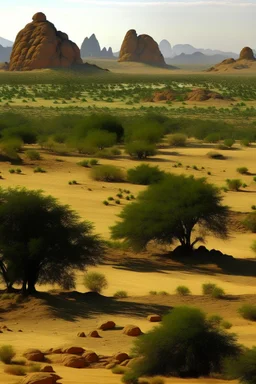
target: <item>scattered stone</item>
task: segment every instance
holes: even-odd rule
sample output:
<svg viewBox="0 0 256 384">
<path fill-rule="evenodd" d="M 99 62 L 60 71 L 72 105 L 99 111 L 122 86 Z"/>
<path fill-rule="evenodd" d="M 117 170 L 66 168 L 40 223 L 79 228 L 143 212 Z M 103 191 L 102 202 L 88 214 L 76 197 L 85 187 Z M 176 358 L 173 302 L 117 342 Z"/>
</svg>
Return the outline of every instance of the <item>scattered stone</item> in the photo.
<svg viewBox="0 0 256 384">
<path fill-rule="evenodd" d="M 151 322 L 160 322 L 162 319 L 163 318 L 159 315 L 150 315 L 146 318 Z"/>
<path fill-rule="evenodd" d="M 100 338 L 100 334 L 99 336 L 98 331 L 94 330 L 95 331 L 90 332 L 88 336 L 94 338 Z"/>
<path fill-rule="evenodd" d="M 124 327 L 123 333 L 126 335 L 136 337 L 142 334 L 142 333 L 139 327 L 132 325 L 128 325 Z"/>
<path fill-rule="evenodd" d="M 83 357 L 81 357 L 73 355 L 67 355 L 63 356 L 62 362 L 64 366 L 72 368 L 78 368 L 76 369 L 83 368 L 84 368 L 89 365 L 88 364 Z"/>
<path fill-rule="evenodd" d="M 29 349 L 25 351 L 23 355 L 27 360 L 32 361 L 39 362 L 43 362 L 45 359 L 44 353 L 37 349 Z"/>
<path fill-rule="evenodd" d="M 112 321 L 108 321 L 106 322 L 102 324 L 100 324 L 102 325 L 98 328 L 104 331 L 109 330 L 110 330 L 114 329 L 116 325 L 115 322 Z"/>
<path fill-rule="evenodd" d="M 129 357 L 127 353 L 119 353 L 121 352 L 117 353 L 118 354 L 114 355 L 114 359 L 118 361 L 119 364 L 125 361 L 125 360 L 129 360 Z"/>
<path fill-rule="evenodd" d="M 78 337 L 85 338 L 86 336 L 84 332 L 79 332 L 77 335 Z"/>
<path fill-rule="evenodd" d="M 52 348 L 47 352 L 54 354 L 59 354 L 63 353 L 62 350 L 62 348 Z"/>
<path fill-rule="evenodd" d="M 40 369 L 40 373 L 41 372 L 56 373 L 55 372 L 52 366 L 48 365 L 46 366 L 44 366 L 44 367 Z"/>
<path fill-rule="evenodd" d="M 27 375 L 21 380 L 20 384 L 56 384 L 61 378 L 61 377 L 55 374 L 51 373 L 45 373 L 39 372 L 41 373 L 32 373 L 28 375 Z"/>
<path fill-rule="evenodd" d="M 88 364 L 89 363 L 95 363 L 99 361 L 99 357 L 98 356 L 95 352 L 91 351 L 86 351 L 88 352 L 85 352 L 82 356 Z"/>
<path fill-rule="evenodd" d="M 77 355 L 80 355 L 84 353 L 85 352 L 84 348 L 75 346 L 71 346 L 73 347 L 65 347 L 62 349 L 62 353 Z"/>
<path fill-rule="evenodd" d="M 120 52 L 119 61 L 124 62 L 128 61 L 146 63 L 155 65 L 166 66 L 164 58 L 160 50 L 158 45 L 154 39 L 148 35 L 143 34 L 138 36 L 135 30 L 129 30 L 126 35 L 122 44 Z"/>
</svg>

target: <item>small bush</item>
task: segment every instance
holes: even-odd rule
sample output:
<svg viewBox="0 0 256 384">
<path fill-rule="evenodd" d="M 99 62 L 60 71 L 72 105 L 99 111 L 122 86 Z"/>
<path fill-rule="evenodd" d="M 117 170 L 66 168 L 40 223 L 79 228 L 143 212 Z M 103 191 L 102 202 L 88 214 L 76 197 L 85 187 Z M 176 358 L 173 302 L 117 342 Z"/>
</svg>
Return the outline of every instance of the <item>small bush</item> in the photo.
<svg viewBox="0 0 256 384">
<path fill-rule="evenodd" d="M 95 166 L 98 165 L 99 162 L 98 159 L 90 159 L 89 163 L 90 163 L 91 166 Z"/>
<path fill-rule="evenodd" d="M 146 159 L 146 158 L 151 156 L 155 156 L 156 154 L 157 153 L 155 144 L 151 144 L 147 142 L 139 141 L 134 141 L 136 142 L 131 142 L 126 144 L 125 149 L 126 153 L 127 153 L 132 157 L 133 157 L 143 160 L 141 159 Z"/>
<path fill-rule="evenodd" d="M 24 366 L 16 365 L 9 365 L 5 367 L 4 372 L 11 375 L 18 376 L 25 376 L 27 372 L 26 368 Z"/>
<path fill-rule="evenodd" d="M 115 374 L 123 374 L 127 371 L 127 367 L 122 366 L 118 365 L 113 368 L 112 369 L 112 373 Z"/>
<path fill-rule="evenodd" d="M 28 366 L 28 372 L 32 373 L 35 372 L 39 372 L 41 369 L 41 365 L 39 364 L 34 364 L 34 363 Z"/>
<path fill-rule="evenodd" d="M 176 289 L 176 293 L 182 296 L 186 296 L 190 294 L 191 292 L 189 288 L 185 286 L 178 286 Z"/>
<path fill-rule="evenodd" d="M 244 174 L 242 175 L 247 174 L 248 174 L 248 168 L 246 167 L 240 167 L 236 169 L 238 170 L 236 171 L 240 174 Z"/>
<path fill-rule="evenodd" d="M 239 358 L 235 359 L 228 359 L 226 362 L 226 373 L 229 379 L 239 379 L 239 382 L 245 384 L 256 384 L 256 346 L 250 349 L 246 349 L 243 353 L 240 354 Z"/>
<path fill-rule="evenodd" d="M 218 328 L 213 328 L 208 322 L 205 314 L 200 310 L 196 308 L 186 307 L 176 307 L 169 314 L 164 317 L 160 326 L 156 327 L 136 340 L 133 355 L 142 357 L 139 362 L 133 364 L 130 371 L 134 378 L 138 378 L 142 376 L 152 376 L 156 375 L 173 376 L 186 378 L 191 377 L 207 376 L 221 372 L 223 359 L 229 357 L 236 356 L 241 352 L 234 335 L 227 333 L 223 330 Z"/>
<path fill-rule="evenodd" d="M 207 153 L 207 157 L 213 159 L 221 160 L 225 160 L 226 159 L 225 156 L 218 152 L 214 151 L 211 151 Z"/>
<path fill-rule="evenodd" d="M 235 191 L 239 191 L 240 187 L 241 189 L 242 183 L 240 179 L 227 179 L 226 182 L 229 189 L 230 190 Z"/>
<path fill-rule="evenodd" d="M 46 170 L 45 170 L 39 166 L 34 169 L 34 173 L 46 173 Z"/>
<path fill-rule="evenodd" d="M 230 148 L 234 145 L 235 141 L 234 139 L 225 139 L 224 142 L 224 146 L 226 146 L 226 147 Z"/>
<path fill-rule="evenodd" d="M 105 206 L 109 206 L 109 201 L 105 200 L 104 199 L 103 203 Z"/>
<path fill-rule="evenodd" d="M 37 160 L 41 160 L 41 156 L 39 152 L 35 150 L 27 150 L 25 153 L 26 157 L 31 160 L 33 161 Z"/>
<path fill-rule="evenodd" d="M 101 293 L 103 289 L 106 289 L 108 285 L 108 283 L 106 277 L 105 278 L 104 274 L 97 272 L 88 272 L 84 277 L 84 284 L 86 288 L 93 292 Z"/>
<path fill-rule="evenodd" d="M 250 140 L 245 138 L 246 139 L 242 139 L 240 142 L 241 146 L 248 147 L 250 146 Z"/>
<path fill-rule="evenodd" d="M 0 347 L 0 360 L 5 364 L 10 364 L 12 359 L 15 357 L 16 353 L 11 345 L 4 345 Z"/>
<path fill-rule="evenodd" d="M 158 166 L 154 167 L 151 166 L 147 164 L 142 164 L 132 169 L 127 170 L 127 181 L 133 184 L 144 185 L 150 185 L 154 183 L 156 183 L 162 180 L 165 174 L 164 172 L 160 170 Z"/>
<path fill-rule="evenodd" d="M 256 241 L 253 241 L 252 245 L 251 246 L 252 251 L 255 253 L 256 253 Z"/>
<path fill-rule="evenodd" d="M 91 175 L 93 179 L 98 181 L 113 182 L 121 182 L 125 181 L 125 174 L 123 170 L 115 166 L 111 165 L 101 165 L 97 167 L 96 167 L 91 170 Z"/>
<path fill-rule="evenodd" d="M 221 316 L 217 315 L 213 315 L 209 317 L 208 320 L 209 324 L 213 327 L 218 327 L 220 326 L 222 321 L 223 321 L 223 318 Z"/>
<path fill-rule="evenodd" d="M 15 172 L 15 169 L 9 169 L 9 173 L 12 174 L 16 173 Z"/>
<path fill-rule="evenodd" d="M 121 291 L 117 291 L 113 296 L 115 298 L 119 298 L 117 299 L 122 298 L 127 298 L 128 296 L 127 292 L 123 290 L 119 290 Z"/>
<path fill-rule="evenodd" d="M 116 199 L 115 202 L 118 206 L 119 205 L 121 204 L 121 201 L 118 199 Z"/>
<path fill-rule="evenodd" d="M 178 134 L 173 134 L 169 136 L 168 141 L 170 146 L 178 147 L 182 147 L 186 146 L 187 142 L 187 137 L 186 135 L 177 133 Z"/>
<path fill-rule="evenodd" d="M 253 233 L 256 233 L 256 212 L 251 212 L 253 213 L 249 213 L 243 222 L 243 225 L 249 230 Z"/>
<path fill-rule="evenodd" d="M 210 283 L 206 283 L 202 285 L 202 291 L 203 295 L 212 295 L 212 293 L 214 289 L 215 287 L 216 289 L 216 284 Z"/>
<path fill-rule="evenodd" d="M 232 327 L 232 323 L 228 322 L 230 321 L 223 320 L 223 322 L 222 320 L 220 325 L 223 329 L 227 329 L 226 330 L 231 328 Z"/>
<path fill-rule="evenodd" d="M 212 297 L 213 298 L 218 299 L 222 299 L 225 295 L 225 291 L 220 287 L 216 286 L 213 290 L 211 295 Z"/>
<path fill-rule="evenodd" d="M 244 304 L 243 306 L 238 309 L 239 314 L 245 319 L 253 321 L 256 321 L 256 305 L 250 304 Z"/>
<path fill-rule="evenodd" d="M 83 167 L 89 168 L 89 160 L 85 159 L 81 161 L 76 164 L 79 165 Z"/>
</svg>

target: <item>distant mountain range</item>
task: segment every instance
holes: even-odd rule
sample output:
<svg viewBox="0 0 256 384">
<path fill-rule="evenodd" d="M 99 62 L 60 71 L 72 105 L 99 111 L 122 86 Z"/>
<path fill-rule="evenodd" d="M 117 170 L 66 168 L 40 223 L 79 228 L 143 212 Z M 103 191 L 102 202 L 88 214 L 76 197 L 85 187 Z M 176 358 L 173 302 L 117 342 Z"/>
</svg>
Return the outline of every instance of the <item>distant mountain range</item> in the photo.
<svg viewBox="0 0 256 384">
<path fill-rule="evenodd" d="M 11 47 L 13 46 L 13 42 L 4 38 L 0 37 L 0 45 L 3 47 Z"/>
<path fill-rule="evenodd" d="M 3 47 L 1 44 L 0 46 L 0 62 L 9 62 L 11 53 L 12 51 L 12 47 Z"/>
<path fill-rule="evenodd" d="M 236 59 L 240 56 L 236 53 L 232 52 L 227 52 L 219 50 L 206 49 L 200 48 L 196 48 L 189 44 L 179 44 L 175 45 L 172 47 L 170 43 L 166 40 L 162 40 L 159 45 L 159 47 L 162 53 L 165 58 L 173 58 L 182 54 L 191 55 L 198 52 L 202 53 L 207 56 L 211 56 L 220 55 L 224 57 L 225 58 L 232 58 Z"/>
<path fill-rule="evenodd" d="M 111 46 L 108 49 L 104 47 L 105 48 L 101 49 L 99 42 L 96 37 L 93 33 L 90 38 L 86 37 L 83 42 L 81 48 L 81 57 L 83 58 L 87 57 L 104 58 L 112 58 L 114 57 Z"/>
<path fill-rule="evenodd" d="M 214 65 L 230 57 L 219 54 L 211 55 L 207 55 L 200 52 L 196 52 L 192 54 L 187 54 L 183 53 L 174 57 L 174 58 L 165 59 L 166 63 L 172 65 Z"/>
</svg>

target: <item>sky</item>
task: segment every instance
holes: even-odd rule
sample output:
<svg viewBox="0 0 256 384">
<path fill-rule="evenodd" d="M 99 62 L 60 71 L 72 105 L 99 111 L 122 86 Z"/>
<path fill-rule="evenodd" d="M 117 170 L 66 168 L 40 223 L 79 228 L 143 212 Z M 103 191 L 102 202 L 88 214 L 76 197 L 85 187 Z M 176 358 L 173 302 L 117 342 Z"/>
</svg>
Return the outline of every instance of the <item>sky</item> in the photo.
<svg viewBox="0 0 256 384">
<path fill-rule="evenodd" d="M 114 51 L 118 51 L 126 32 L 130 29 L 135 29 L 138 34 L 150 34 L 158 43 L 163 39 L 167 39 L 172 45 L 189 43 L 197 48 L 210 48 L 238 52 L 246 45 L 256 49 L 256 0 L 145 0 L 46 0 L 42 1 L 36 0 L 0 0 L 0 36 L 13 41 L 20 29 L 30 22 L 33 14 L 40 11 L 45 13 L 48 20 L 54 23 L 57 29 L 67 33 L 70 39 L 80 46 L 85 37 L 95 33 L 102 47 L 111 45 Z"/>
</svg>

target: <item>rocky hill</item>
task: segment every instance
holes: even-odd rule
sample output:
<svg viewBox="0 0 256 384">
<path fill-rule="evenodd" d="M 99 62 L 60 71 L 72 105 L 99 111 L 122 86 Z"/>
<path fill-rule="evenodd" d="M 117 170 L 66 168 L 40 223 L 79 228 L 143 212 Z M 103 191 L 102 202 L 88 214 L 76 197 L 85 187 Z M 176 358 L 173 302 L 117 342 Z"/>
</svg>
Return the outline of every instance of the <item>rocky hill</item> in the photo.
<svg viewBox="0 0 256 384">
<path fill-rule="evenodd" d="M 58 31 L 52 23 L 48 21 L 46 17 L 43 13 L 39 12 L 34 15 L 32 19 L 33 21 L 25 26 L 17 35 L 13 48 L 10 60 L 9 70 L 14 71 L 25 71 L 37 69 L 60 67 L 65 68 L 71 67 L 73 65 L 82 64 L 82 60 L 80 56 L 80 51 L 76 44 L 69 40 L 68 36 L 65 32 Z"/>
<path fill-rule="evenodd" d="M 86 58 L 86 57 L 90 57 L 101 58 L 101 57 L 106 58 L 112 58 L 114 57 L 111 46 L 107 49 L 105 46 L 101 51 L 101 48 L 99 42 L 96 37 L 93 33 L 90 38 L 86 37 L 83 42 L 81 48 L 81 57 Z"/>
<path fill-rule="evenodd" d="M 0 37 L 0 45 L 4 47 L 11 47 L 13 46 L 13 42 L 2 37 Z"/>
<path fill-rule="evenodd" d="M 122 44 L 119 57 L 119 61 L 123 62 L 127 61 L 144 63 L 153 65 L 162 66 L 166 66 L 166 64 L 163 56 L 156 41 L 150 36 L 145 34 L 138 36 L 135 30 L 129 30 L 126 35 Z"/>
<path fill-rule="evenodd" d="M 176 65 L 206 65 L 206 66 L 210 65 L 214 65 L 228 58 L 226 57 L 218 54 L 210 56 L 204 54 L 200 52 L 196 52 L 192 54 L 185 54 L 183 53 L 170 59 L 166 59 L 167 64 Z"/>
<path fill-rule="evenodd" d="M 225 72 L 235 70 L 256 70 L 256 61 L 253 50 L 249 47 L 245 47 L 241 50 L 239 58 L 236 60 L 232 58 L 227 59 L 219 63 L 212 67 L 207 71 L 212 72 Z"/>
</svg>

